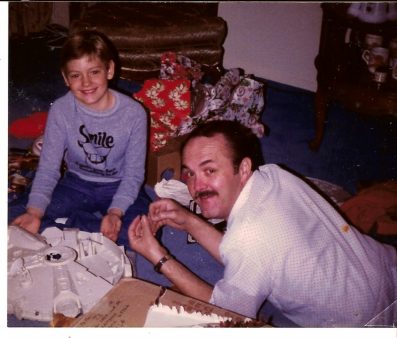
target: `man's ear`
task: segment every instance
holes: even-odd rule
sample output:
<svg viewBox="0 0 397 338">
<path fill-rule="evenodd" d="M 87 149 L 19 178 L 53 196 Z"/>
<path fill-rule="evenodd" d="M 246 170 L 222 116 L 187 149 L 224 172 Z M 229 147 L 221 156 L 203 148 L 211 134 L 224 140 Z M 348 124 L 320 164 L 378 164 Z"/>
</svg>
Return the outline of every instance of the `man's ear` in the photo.
<svg viewBox="0 0 397 338">
<path fill-rule="evenodd" d="M 112 79 L 115 73 L 115 64 L 113 60 L 110 60 L 108 65 L 107 74 L 107 79 L 110 80 Z"/>
<path fill-rule="evenodd" d="M 251 176 L 252 172 L 252 162 L 250 158 L 246 157 L 241 161 L 239 168 L 239 172 L 242 177 L 243 178 L 247 180 Z"/>
</svg>

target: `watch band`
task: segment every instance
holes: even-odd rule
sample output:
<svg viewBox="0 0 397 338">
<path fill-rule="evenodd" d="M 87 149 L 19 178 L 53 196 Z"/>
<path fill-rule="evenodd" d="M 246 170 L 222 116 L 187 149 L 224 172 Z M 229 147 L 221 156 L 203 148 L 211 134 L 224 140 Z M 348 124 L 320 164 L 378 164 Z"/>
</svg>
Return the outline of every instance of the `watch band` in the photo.
<svg viewBox="0 0 397 338">
<path fill-rule="evenodd" d="M 166 254 L 166 255 L 162 257 L 159 261 L 154 267 L 154 269 L 157 273 L 161 273 L 160 271 L 162 266 L 169 260 L 173 259 L 173 256 L 169 255 L 171 254 Z"/>
</svg>

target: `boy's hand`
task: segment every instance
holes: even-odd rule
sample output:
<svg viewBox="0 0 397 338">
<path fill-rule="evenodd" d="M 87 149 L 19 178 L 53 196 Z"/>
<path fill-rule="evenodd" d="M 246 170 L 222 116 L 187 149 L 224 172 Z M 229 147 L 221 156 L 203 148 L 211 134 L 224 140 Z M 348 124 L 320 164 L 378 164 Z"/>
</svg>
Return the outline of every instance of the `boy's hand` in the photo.
<svg viewBox="0 0 397 338">
<path fill-rule="evenodd" d="M 101 222 L 100 232 L 106 237 L 115 242 L 117 241 L 121 227 L 121 211 L 120 213 L 116 212 L 112 212 L 111 209 L 108 214 L 104 216 Z"/>
<path fill-rule="evenodd" d="M 10 225 L 14 225 L 19 226 L 33 234 L 36 234 L 39 230 L 41 222 L 42 212 L 38 209 L 32 208 L 28 208 L 26 213 L 23 214 L 17 217 Z"/>
</svg>

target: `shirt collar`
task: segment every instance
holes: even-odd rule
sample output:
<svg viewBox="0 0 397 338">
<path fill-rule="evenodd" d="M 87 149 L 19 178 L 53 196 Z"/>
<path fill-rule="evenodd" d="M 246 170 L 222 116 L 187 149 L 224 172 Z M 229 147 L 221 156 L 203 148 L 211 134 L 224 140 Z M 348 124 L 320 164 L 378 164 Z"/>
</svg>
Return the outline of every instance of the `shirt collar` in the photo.
<svg viewBox="0 0 397 338">
<path fill-rule="evenodd" d="M 258 174 L 257 170 L 255 170 L 250 177 L 241 191 L 236 201 L 233 206 L 229 215 L 227 225 L 232 224 L 235 217 L 239 212 L 240 210 L 244 205 L 249 197 L 251 193 L 252 188 L 254 185 L 255 178 Z"/>
</svg>

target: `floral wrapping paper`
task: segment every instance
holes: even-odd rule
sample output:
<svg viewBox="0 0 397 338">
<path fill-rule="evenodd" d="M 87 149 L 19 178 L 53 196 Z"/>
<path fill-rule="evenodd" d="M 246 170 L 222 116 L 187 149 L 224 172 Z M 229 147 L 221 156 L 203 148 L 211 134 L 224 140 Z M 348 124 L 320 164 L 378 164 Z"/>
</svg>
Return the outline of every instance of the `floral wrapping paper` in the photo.
<svg viewBox="0 0 397 338">
<path fill-rule="evenodd" d="M 200 64 L 182 55 L 171 52 L 167 52 L 162 55 L 159 79 L 151 79 L 145 81 L 142 89 L 134 95 L 150 112 L 150 151 L 156 151 L 165 146 L 170 138 L 184 135 L 190 132 L 197 126 L 211 120 L 236 120 L 248 127 L 259 137 L 263 137 L 265 133 L 265 127 L 261 120 L 261 115 L 265 104 L 264 93 L 264 83 L 258 81 L 249 75 L 244 75 L 240 69 L 235 68 L 226 72 L 215 85 L 200 82 L 203 76 Z"/>
<path fill-rule="evenodd" d="M 265 126 L 261 121 L 261 115 L 265 104 L 264 93 L 264 84 L 252 78 L 248 75 L 240 75 L 240 70 L 236 69 L 231 69 L 213 86 L 209 84 L 205 84 L 197 87 L 194 91 L 194 95 L 199 96 L 195 101 L 195 106 L 191 114 L 184 119 L 176 132 L 176 136 L 184 135 L 190 132 L 197 126 L 211 120 L 236 120 L 251 129 L 257 137 L 263 137 L 265 134 Z"/>
<path fill-rule="evenodd" d="M 159 78 L 162 79 L 172 80 L 185 79 L 189 80 L 191 83 L 191 87 L 195 88 L 196 84 L 201 80 L 204 74 L 201 69 L 201 64 L 198 63 L 185 56 L 171 52 L 166 52 L 161 56 L 161 60 L 160 73 Z"/>
<path fill-rule="evenodd" d="M 185 79 L 172 80 L 156 79 L 150 79 L 145 81 L 141 90 L 134 94 L 134 98 L 141 102 L 150 112 L 150 130 L 149 135 L 150 151 L 155 152 L 165 146 L 168 140 L 175 136 L 175 132 L 182 122 L 191 112 L 190 101 L 190 81 Z"/>
</svg>

